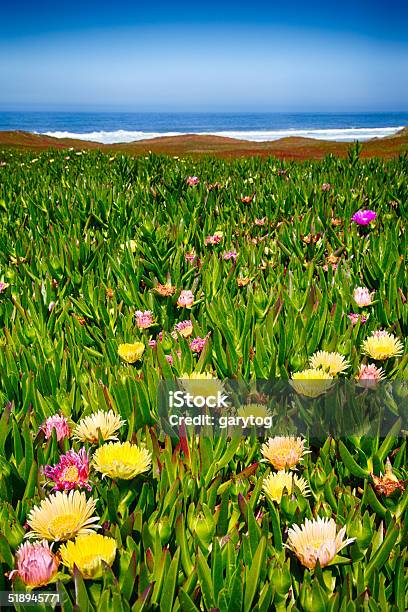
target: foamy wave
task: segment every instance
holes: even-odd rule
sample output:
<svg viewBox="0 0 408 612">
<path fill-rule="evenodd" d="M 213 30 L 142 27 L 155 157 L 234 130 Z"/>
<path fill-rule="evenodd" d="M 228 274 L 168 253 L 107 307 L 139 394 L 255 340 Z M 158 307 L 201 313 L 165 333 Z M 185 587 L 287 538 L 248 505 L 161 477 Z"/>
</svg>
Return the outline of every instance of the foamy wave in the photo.
<svg viewBox="0 0 408 612">
<path fill-rule="evenodd" d="M 226 131 L 216 132 L 215 135 L 224 136 L 258 142 L 274 140 L 287 137 L 299 137 L 312 138 L 320 140 L 342 141 L 367 140 L 372 138 L 390 136 L 404 127 L 402 126 L 378 128 L 346 128 L 324 129 L 299 129 L 252 131 Z"/>
<path fill-rule="evenodd" d="M 178 132 L 167 132 L 165 133 L 153 132 L 117 130 L 115 131 L 98 131 L 83 133 L 78 133 L 67 131 L 52 131 L 44 132 L 45 135 L 52 136 L 56 138 L 66 138 L 92 141 L 105 144 L 126 143 L 146 139 L 150 139 L 165 136 L 175 136 L 181 134 Z"/>
<path fill-rule="evenodd" d="M 124 143 L 161 137 L 191 134 L 220 136 L 256 142 L 271 141 L 287 137 L 302 137 L 323 140 L 351 142 L 356 140 L 365 141 L 374 138 L 379 138 L 393 135 L 405 126 L 394 126 L 392 127 L 370 128 L 346 128 L 324 129 L 297 129 L 275 130 L 216 131 L 202 132 L 157 132 L 121 130 L 111 131 L 98 131 L 83 133 L 77 133 L 66 131 L 49 131 L 44 134 L 58 138 L 70 138 L 97 142 L 105 144 Z"/>
</svg>

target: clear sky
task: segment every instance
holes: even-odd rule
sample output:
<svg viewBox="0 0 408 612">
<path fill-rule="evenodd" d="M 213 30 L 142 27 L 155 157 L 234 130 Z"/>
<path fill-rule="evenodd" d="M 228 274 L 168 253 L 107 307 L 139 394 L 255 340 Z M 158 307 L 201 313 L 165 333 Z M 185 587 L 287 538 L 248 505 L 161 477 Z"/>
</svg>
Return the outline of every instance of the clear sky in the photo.
<svg viewBox="0 0 408 612">
<path fill-rule="evenodd" d="M 152 0 L 148 2 L 134 0 L 4 1 L 0 15 L 0 109 L 7 110 L 86 110 L 299 111 L 408 110 L 408 2 L 404 0 L 328 0 L 324 3 L 313 0 L 248 1 L 244 3 L 223 0 L 198 2 Z"/>
</svg>

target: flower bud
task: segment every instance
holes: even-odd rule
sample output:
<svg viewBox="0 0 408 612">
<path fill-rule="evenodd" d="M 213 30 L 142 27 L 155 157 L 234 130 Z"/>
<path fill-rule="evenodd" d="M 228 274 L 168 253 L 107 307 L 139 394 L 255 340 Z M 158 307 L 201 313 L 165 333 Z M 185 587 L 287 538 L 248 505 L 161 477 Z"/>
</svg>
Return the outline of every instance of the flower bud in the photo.
<svg viewBox="0 0 408 612">
<path fill-rule="evenodd" d="M 57 556 L 50 549 L 47 541 L 43 540 L 44 541 L 32 543 L 26 542 L 16 551 L 16 560 L 17 568 L 8 575 L 11 579 L 17 576 L 28 586 L 35 587 L 43 586 L 49 583 L 55 576 L 58 570 L 59 561 Z"/>
<path fill-rule="evenodd" d="M 197 535 L 198 539 L 205 549 L 208 549 L 209 546 L 215 533 L 215 523 L 214 518 L 211 512 L 205 504 L 202 511 L 197 513 L 194 517 L 192 517 L 190 522 L 191 524 L 190 530 Z"/>
</svg>

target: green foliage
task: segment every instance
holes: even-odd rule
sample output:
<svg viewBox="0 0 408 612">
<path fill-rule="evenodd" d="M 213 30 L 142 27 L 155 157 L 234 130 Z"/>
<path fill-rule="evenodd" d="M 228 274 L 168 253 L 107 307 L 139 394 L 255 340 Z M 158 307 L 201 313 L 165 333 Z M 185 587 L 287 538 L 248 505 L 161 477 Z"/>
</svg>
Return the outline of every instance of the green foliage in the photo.
<svg viewBox="0 0 408 612">
<path fill-rule="evenodd" d="M 106 567 L 101 580 L 85 580 L 77 569 L 72 577 L 61 570 L 57 587 L 65 599 L 61 610 L 173 611 L 362 610 L 400 611 L 408 608 L 408 492 L 397 491 L 388 497 L 377 490 L 371 475 L 384 473 L 388 456 L 400 480 L 406 479 L 406 442 L 398 437 L 399 422 L 385 439 L 357 437 L 309 443 L 311 449 L 298 470 L 312 488 L 309 498 L 284 494 L 280 504 L 264 497 L 261 480 L 268 472 L 257 437 L 187 436 L 175 442 L 157 431 L 158 382 L 194 372 L 211 372 L 224 379 L 286 378 L 305 367 L 315 350 L 339 351 L 348 358 L 351 378 L 367 360 L 361 353 L 362 342 L 373 330 L 386 329 L 403 341 L 408 331 L 407 277 L 406 273 L 407 157 L 392 161 L 364 160 L 356 146 L 345 161 L 329 157 L 320 162 L 281 163 L 274 159 L 194 160 L 151 155 L 134 159 L 121 155 L 68 151 L 34 154 L 2 151 L 0 157 L 7 164 L 0 167 L 0 281 L 9 284 L 0 294 L 0 535 L 1 591 L 11 587 L 4 574 L 14 568 L 14 555 L 24 536 L 24 524 L 31 508 L 47 495 L 42 466 L 55 463 L 71 444 L 38 433 L 45 418 L 59 412 L 74 422 L 100 409 L 111 409 L 126 420 L 120 439 L 144 443 L 153 455 L 152 471 L 125 484 L 95 477 L 93 492 L 104 533 L 117 539 L 118 553 L 112 568 Z M 284 546 L 290 526 L 318 516 L 331 516 L 356 540 L 325 568 L 306 569 Z M 191 319 L 195 337 L 209 337 L 201 355 L 193 352 L 183 335 L 172 334 L 176 322 Z M 120 361 L 118 344 L 138 341 L 147 345 L 141 360 L 132 366 Z M 401 380 L 407 376 L 408 352 L 406 341 L 403 355 L 382 364 L 388 379 Z M 352 214 L 364 207 L 375 209 L 378 217 L 372 227 L 362 228 L 351 222 Z M 359 311 L 351 295 L 357 285 L 376 291 L 373 304 Z M 136 310 L 152 310 L 155 326 L 139 330 L 134 315 Z M 182 289 L 194 291 L 192 310 L 176 306 Z M 369 319 L 353 326 L 346 314 L 365 311 Z M 157 284 L 171 284 L 175 294 L 165 297 L 156 292 Z M 205 237 L 221 230 L 221 244 L 205 245 Z M 201 183 L 189 188 L 185 178 L 197 174 Z M 148 345 L 161 329 L 165 333 L 156 348 Z M 222 257 L 230 249 L 238 252 L 236 262 Z M 194 251 L 193 264 L 184 256 Z M 255 194 L 250 204 L 241 198 Z"/>
</svg>

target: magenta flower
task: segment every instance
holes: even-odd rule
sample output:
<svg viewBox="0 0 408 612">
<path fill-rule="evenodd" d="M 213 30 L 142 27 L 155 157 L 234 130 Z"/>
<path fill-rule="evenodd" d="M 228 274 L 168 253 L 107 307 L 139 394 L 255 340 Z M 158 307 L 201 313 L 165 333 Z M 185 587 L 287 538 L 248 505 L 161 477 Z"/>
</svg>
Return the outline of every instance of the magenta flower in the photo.
<svg viewBox="0 0 408 612">
<path fill-rule="evenodd" d="M 231 250 L 226 252 L 225 252 L 223 256 L 223 259 L 227 261 L 232 259 L 235 262 L 237 258 L 238 255 L 236 251 L 235 250 Z"/>
<path fill-rule="evenodd" d="M 148 343 L 150 347 L 155 348 L 157 345 L 157 341 L 153 339 L 150 339 Z"/>
<path fill-rule="evenodd" d="M 350 313 L 347 315 L 351 322 L 353 326 L 357 324 L 360 321 L 361 324 L 363 324 L 367 321 L 367 317 L 366 316 L 354 313 Z"/>
<path fill-rule="evenodd" d="M 31 543 L 27 542 L 23 543 L 18 549 L 16 553 L 16 569 L 9 573 L 9 578 L 14 579 L 17 575 L 27 586 L 35 588 L 46 585 L 54 578 L 58 571 L 59 559 L 51 550 L 47 541 L 43 540 L 44 541 Z"/>
<path fill-rule="evenodd" d="M 190 344 L 190 348 L 192 352 L 199 353 L 203 350 L 206 344 L 208 338 L 208 334 L 205 338 L 198 337 L 194 338 Z"/>
<path fill-rule="evenodd" d="M 55 483 L 53 489 L 56 491 L 71 490 L 77 488 L 85 488 L 90 491 L 92 486 L 88 483 L 89 473 L 89 457 L 84 447 L 77 453 L 72 449 L 60 457 L 59 463 L 54 466 L 48 465 L 44 467 L 44 475 Z"/>
<path fill-rule="evenodd" d="M 186 180 L 188 186 L 195 186 L 199 184 L 199 178 L 196 176 L 189 176 Z"/>
<path fill-rule="evenodd" d="M 58 442 L 70 436 L 70 430 L 67 419 L 63 416 L 59 414 L 56 414 L 52 416 L 47 418 L 45 422 L 41 427 L 45 434 L 45 438 L 48 440 L 52 435 L 52 431 L 55 429 Z"/>
<path fill-rule="evenodd" d="M 150 311 L 139 311 L 139 310 L 135 312 L 136 323 L 139 329 L 146 329 L 149 327 L 153 324 L 153 313 Z"/>
<path fill-rule="evenodd" d="M 165 357 L 167 361 L 170 365 L 173 365 L 173 359 L 172 355 L 166 355 Z"/>
<path fill-rule="evenodd" d="M 367 225 L 372 221 L 376 220 L 377 215 L 374 211 L 370 210 L 360 210 L 354 214 L 351 220 L 358 224 L 359 225 L 363 225 L 363 226 Z"/>
</svg>

